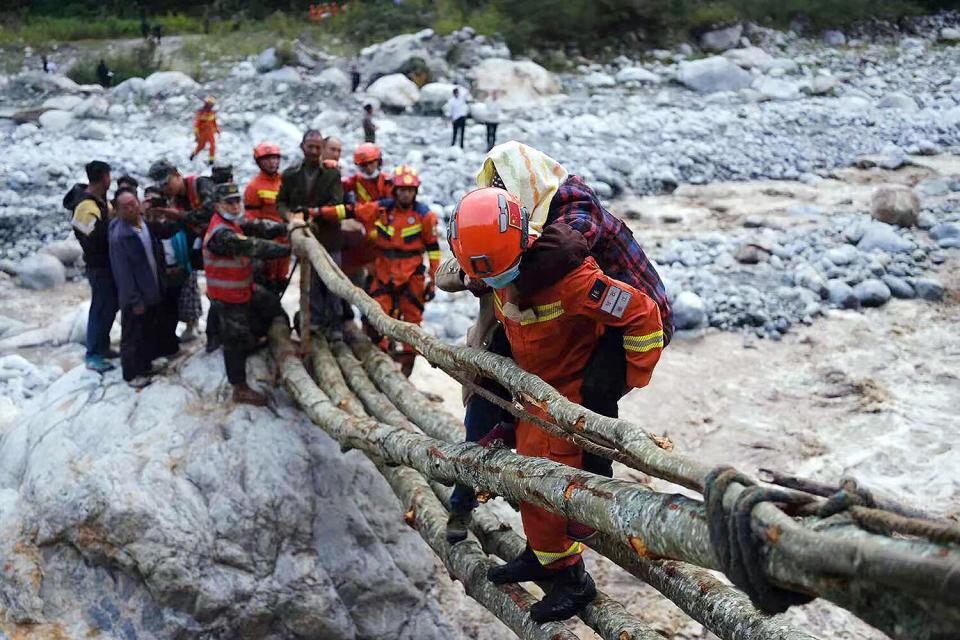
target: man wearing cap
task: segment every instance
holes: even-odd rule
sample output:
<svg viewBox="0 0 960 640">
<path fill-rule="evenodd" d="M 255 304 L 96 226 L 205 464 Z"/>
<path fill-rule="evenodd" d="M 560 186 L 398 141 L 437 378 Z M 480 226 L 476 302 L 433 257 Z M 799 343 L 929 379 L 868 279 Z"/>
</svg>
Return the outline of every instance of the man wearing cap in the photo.
<svg viewBox="0 0 960 640">
<path fill-rule="evenodd" d="M 221 132 L 217 122 L 215 113 L 213 110 L 215 100 L 213 96 L 207 96 L 204 101 L 202 108 L 196 112 L 194 126 L 194 133 L 196 141 L 196 147 L 190 157 L 191 162 L 205 147 L 208 147 L 209 158 L 208 161 L 211 166 L 215 161 L 216 142 L 215 135 Z"/>
<path fill-rule="evenodd" d="M 198 249 L 203 235 L 209 225 L 215 209 L 217 183 L 212 178 L 204 176 L 183 176 L 174 165 L 166 160 L 158 160 L 152 164 L 147 175 L 173 204 L 174 208 L 170 210 L 165 208 L 152 208 L 147 213 L 164 215 L 174 211 L 180 212 L 185 227 L 187 247 L 192 259 Z M 207 321 L 206 335 L 207 339 L 206 352 L 213 352 L 221 346 L 221 338 L 216 313 L 211 309 Z M 202 259 L 197 259 L 193 266 L 198 269 L 203 269 Z"/>
<path fill-rule="evenodd" d="M 252 258 L 271 259 L 291 255 L 289 246 L 246 235 L 258 235 L 268 239 L 286 234 L 286 226 L 265 220 L 244 221 L 241 194 L 235 183 L 217 185 L 217 199 L 214 213 L 203 240 L 203 253 L 207 282 L 207 294 L 219 319 L 224 349 L 224 359 L 228 380 L 233 386 L 233 398 L 235 402 L 263 406 L 267 401 L 266 397 L 247 385 L 245 367 L 247 355 L 257 346 L 258 339 L 264 337 L 274 319 L 280 317 L 286 318 L 277 296 L 271 292 L 254 284 Z"/>
</svg>

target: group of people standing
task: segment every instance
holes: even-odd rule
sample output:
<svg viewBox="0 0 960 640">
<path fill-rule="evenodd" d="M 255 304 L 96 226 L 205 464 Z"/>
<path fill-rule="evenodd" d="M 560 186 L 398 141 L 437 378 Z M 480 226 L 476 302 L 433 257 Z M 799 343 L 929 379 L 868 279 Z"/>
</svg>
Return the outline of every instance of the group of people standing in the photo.
<svg viewBox="0 0 960 640">
<path fill-rule="evenodd" d="M 175 353 L 179 342 L 173 330 L 183 315 L 184 288 L 192 281 L 170 277 L 204 269 L 211 306 L 207 321 L 208 351 L 223 345 L 225 368 L 237 402 L 264 405 L 267 398 L 246 384 L 245 360 L 277 319 L 288 321 L 279 301 L 291 276 L 288 234 L 305 225 L 350 278 L 394 318 L 418 324 L 437 286 L 450 292 L 469 291 L 479 300 L 478 321 L 468 335 L 468 345 L 514 359 L 519 366 L 543 379 L 570 400 L 603 415 L 617 417 L 620 397 L 632 388 L 645 387 L 672 333 L 671 310 L 662 281 L 627 226 L 603 207 L 593 190 L 558 162 L 536 149 L 513 141 L 491 148 L 477 174 L 477 189 L 463 196 L 449 221 L 447 240 L 453 255 L 442 264 L 437 216 L 417 198 L 422 179 L 414 167 L 402 165 L 387 173 L 381 148 L 366 141 L 353 151 L 354 171 L 344 179 L 339 169 L 340 141 L 309 129 L 300 141 L 301 160 L 281 171 L 281 148 L 270 141 L 256 145 L 252 156 L 260 171 L 242 192 L 229 177 L 182 176 L 168 161 L 156 161 L 147 173 L 154 183 L 141 203 L 136 184 L 120 184 L 109 204 L 110 167 L 101 161 L 87 164 L 88 185 L 77 186 L 64 202 L 74 211 L 73 226 L 84 251 L 93 298 L 88 329 L 87 366 L 100 372 L 112 366 L 109 333 L 117 307 L 121 308 L 123 375 L 134 387 L 148 383 L 153 359 Z M 551 584 L 544 599 L 530 608 L 531 619 L 539 623 L 570 618 L 595 598 L 596 590 L 580 555 L 594 530 L 526 502 L 519 506 L 528 544 L 521 556 L 490 570 L 487 578 L 497 584 L 535 580 Z M 513 415 L 474 391 L 480 387 L 509 401 L 513 396 L 493 380 L 477 379 L 464 388 L 466 440 L 486 446 L 514 446 L 521 455 L 538 456 L 607 477 L 613 476 L 612 463 Z M 310 288 L 310 328 L 336 340 L 353 317 L 351 305 L 335 296 L 314 272 Z M 455 487 L 446 537 L 453 544 L 465 539 L 477 498 L 470 486 Z M 411 346 L 397 343 L 366 329 L 409 377 L 417 354 Z M 527 410 L 547 420 L 544 410 L 527 406 Z"/>
</svg>

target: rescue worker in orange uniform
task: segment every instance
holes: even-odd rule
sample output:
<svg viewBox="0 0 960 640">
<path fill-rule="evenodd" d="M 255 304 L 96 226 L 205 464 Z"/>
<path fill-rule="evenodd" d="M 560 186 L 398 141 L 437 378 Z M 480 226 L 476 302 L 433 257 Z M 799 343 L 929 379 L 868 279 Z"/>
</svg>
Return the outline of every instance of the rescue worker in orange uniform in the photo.
<svg viewBox="0 0 960 640">
<path fill-rule="evenodd" d="M 260 170 L 258 174 L 249 182 L 244 191 L 244 204 L 247 218 L 268 220 L 278 223 L 284 223 L 284 219 L 278 211 L 276 201 L 281 185 L 281 178 L 279 171 L 281 160 L 281 149 L 273 142 L 263 142 L 255 147 L 253 157 Z M 282 257 L 261 262 L 255 272 L 255 276 L 257 283 L 281 296 L 286 283 L 290 265 L 290 257 Z M 275 243 L 289 244 L 289 238 L 285 235 L 274 238 Z"/>
<path fill-rule="evenodd" d="M 213 110 L 215 100 L 213 96 L 207 96 L 204 101 L 203 107 L 196 112 L 194 126 L 194 133 L 196 141 L 196 147 L 189 159 L 192 160 L 206 147 L 208 147 L 209 164 L 213 165 L 215 161 L 216 143 L 216 137 L 221 131 L 217 123 L 215 112 Z"/>
<path fill-rule="evenodd" d="M 648 383 L 664 345 L 663 327 L 657 303 L 638 289 L 605 275 L 591 256 L 582 235 L 569 228 L 569 238 L 579 239 L 579 245 L 571 245 L 570 258 L 553 284 L 522 295 L 514 284 L 525 253 L 538 239 L 520 199 L 503 189 L 488 187 L 471 192 L 461 199 L 449 229 L 449 243 L 463 271 L 471 280 L 481 280 L 493 288 L 495 314 L 503 326 L 516 364 L 546 381 L 572 402 L 580 403 L 584 369 L 607 327 L 623 328 L 623 344 L 627 357 L 627 387 L 643 387 Z M 495 584 L 545 580 L 553 583 L 543 600 L 530 607 L 531 618 L 538 623 L 568 619 L 592 601 L 597 592 L 581 558 L 583 544 L 568 537 L 567 518 L 521 501 L 520 510 L 528 545 L 522 554 L 506 564 L 489 569 L 488 578 Z M 520 455 L 543 457 L 578 469 L 582 467 L 582 449 L 521 418 L 516 426 L 516 449 Z M 527 406 L 527 410 L 548 420 L 548 415 L 537 406 Z"/>
<path fill-rule="evenodd" d="M 383 160 L 380 148 L 373 143 L 361 143 L 352 156 L 357 169 L 354 174 L 343 180 L 344 201 L 356 204 L 365 204 L 393 197 L 391 178 L 382 169 Z M 363 238 L 357 238 L 356 243 L 346 248 L 343 255 L 341 268 L 351 279 L 355 285 L 367 290 L 369 277 L 375 257 L 375 249 L 371 234 L 375 231 L 373 215 L 363 220 L 357 219 L 363 226 Z"/>
<path fill-rule="evenodd" d="M 440 250 L 437 232 L 437 215 L 415 200 L 421 180 L 412 167 L 404 165 L 397 168 L 392 180 L 394 198 L 354 205 L 337 205 L 319 208 L 319 215 L 330 221 L 354 218 L 373 226 L 372 238 L 376 253 L 373 276 L 369 294 L 392 317 L 419 325 L 422 320 L 425 303 L 434 297 L 436 272 L 439 264 Z M 407 377 L 412 373 L 416 354 L 411 345 L 401 345 L 400 350 L 391 353 Z M 389 351 L 389 343 L 384 339 L 380 346 Z M 428 259 L 428 268 L 423 263 L 424 253 Z"/>
<path fill-rule="evenodd" d="M 265 396 L 248 386 L 245 370 L 247 355 L 257 347 L 258 339 L 264 336 L 275 318 L 287 318 L 276 295 L 254 284 L 252 258 L 276 258 L 291 255 L 289 246 L 249 236 L 255 234 L 267 238 L 286 233 L 286 225 L 260 220 L 243 220 L 243 207 L 238 187 L 233 183 L 218 184 L 216 210 L 204 236 L 202 247 L 207 284 L 207 294 L 218 317 L 223 340 L 224 359 L 228 381 L 233 385 L 233 402 L 264 406 L 267 401 Z"/>
</svg>

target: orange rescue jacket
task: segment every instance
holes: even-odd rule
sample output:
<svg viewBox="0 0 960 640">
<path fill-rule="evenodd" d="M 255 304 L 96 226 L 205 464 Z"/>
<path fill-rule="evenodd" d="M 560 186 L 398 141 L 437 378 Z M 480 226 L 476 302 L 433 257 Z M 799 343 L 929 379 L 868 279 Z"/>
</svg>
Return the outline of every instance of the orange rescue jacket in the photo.
<svg viewBox="0 0 960 640">
<path fill-rule="evenodd" d="M 644 387 L 649 381 L 664 345 L 663 330 L 659 309 L 653 300 L 633 287 L 605 275 L 591 256 L 583 264 L 555 284 L 540 291 L 525 300 L 510 300 L 506 289 L 494 291 L 495 312 L 505 329 L 515 361 L 525 370 L 539 376 L 571 401 L 579 403 L 583 372 L 606 326 L 624 327 L 623 343 L 627 361 L 627 383 L 630 388 Z"/>
<path fill-rule="evenodd" d="M 242 304 L 251 300 L 253 288 L 253 267 L 250 258 L 241 256 L 225 256 L 213 253 L 208 247 L 209 238 L 222 229 L 228 229 L 243 237 L 242 229 L 235 222 L 226 220 L 215 212 L 203 240 L 203 255 L 208 297 L 212 300 L 234 304 Z"/>
<path fill-rule="evenodd" d="M 208 137 L 220 132 L 216 119 L 215 111 L 202 109 L 197 111 L 195 117 L 194 130 L 196 137 Z"/>
<path fill-rule="evenodd" d="M 276 200 L 281 186 L 281 177 L 279 173 L 270 176 L 261 170 L 244 189 L 244 208 L 251 217 L 270 220 L 277 222 L 284 222 L 277 208 Z"/>
<path fill-rule="evenodd" d="M 381 282 L 392 282 L 396 285 L 404 285 L 415 273 L 424 273 L 423 254 L 426 253 L 429 261 L 429 277 L 434 278 L 439 264 L 440 252 L 437 231 L 437 216 L 425 205 L 415 202 L 411 209 L 400 209 L 395 200 L 383 200 L 373 223 L 372 240 L 376 249 L 375 276 Z M 358 206 L 357 213 L 362 210 Z"/>
</svg>

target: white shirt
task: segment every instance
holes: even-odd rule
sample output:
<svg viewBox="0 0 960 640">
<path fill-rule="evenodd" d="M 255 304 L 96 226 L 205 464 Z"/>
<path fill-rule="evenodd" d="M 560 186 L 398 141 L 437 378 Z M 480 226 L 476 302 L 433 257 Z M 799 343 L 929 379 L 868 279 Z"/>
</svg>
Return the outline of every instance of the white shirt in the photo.
<svg viewBox="0 0 960 640">
<path fill-rule="evenodd" d="M 501 109 L 499 101 L 497 99 L 491 98 L 486 101 L 485 105 L 486 119 L 485 121 L 491 123 L 499 123 L 501 118 Z"/>
<path fill-rule="evenodd" d="M 462 96 L 455 96 L 450 98 L 446 104 L 446 109 L 451 120 L 456 120 L 462 117 L 466 117 L 469 113 L 469 108 L 465 98 Z"/>
</svg>

